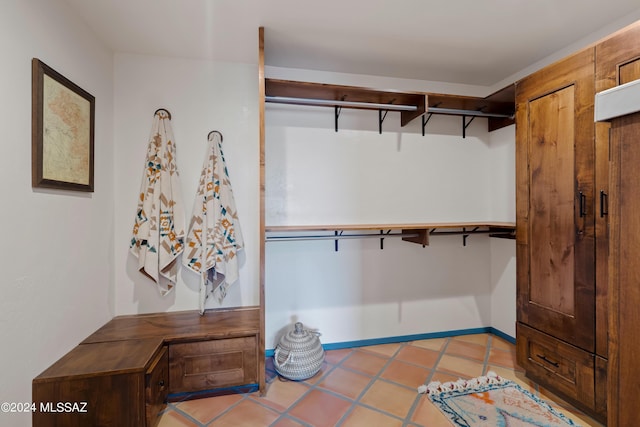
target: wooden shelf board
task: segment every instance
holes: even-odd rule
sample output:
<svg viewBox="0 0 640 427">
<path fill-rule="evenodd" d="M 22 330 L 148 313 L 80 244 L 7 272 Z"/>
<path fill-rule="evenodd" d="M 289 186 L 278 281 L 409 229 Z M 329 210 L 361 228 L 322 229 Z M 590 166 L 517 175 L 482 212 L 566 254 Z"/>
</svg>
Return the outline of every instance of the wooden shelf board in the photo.
<svg viewBox="0 0 640 427">
<path fill-rule="evenodd" d="M 369 88 L 316 83 L 271 79 L 265 79 L 265 92 L 266 96 L 271 96 L 301 98 L 328 100 L 336 101 L 340 100 L 356 102 L 386 104 L 409 105 L 419 106 L 421 102 L 424 107 L 424 93 L 388 91 L 371 89 Z M 364 109 L 370 109 L 372 108 L 362 107 Z"/>
<path fill-rule="evenodd" d="M 272 79 L 265 79 L 265 96 L 341 101 L 346 101 L 381 104 L 412 105 L 417 107 L 416 111 L 409 112 L 401 111 L 401 125 L 404 126 L 414 119 L 428 112 L 428 107 L 436 107 L 449 109 L 479 111 L 486 113 L 506 114 L 511 115 L 515 113 L 515 85 L 511 85 L 485 98 L 420 92 L 402 92 L 340 85 Z M 513 119 L 505 118 L 489 118 L 489 131 L 515 123 Z M 345 108 L 368 109 L 379 109 L 363 105 L 362 107 L 345 107 Z M 464 114 L 448 113 L 436 113 L 462 116 Z"/>
<path fill-rule="evenodd" d="M 272 79 L 265 79 L 265 96 L 300 98 L 336 101 L 343 101 L 382 104 L 409 105 L 417 107 L 416 111 L 401 111 L 401 127 L 405 125 L 425 112 L 426 98 L 424 93 L 377 90 L 368 88 L 328 84 Z M 357 107 L 344 107 L 349 108 L 375 110 L 380 109 L 364 105 Z"/>
<path fill-rule="evenodd" d="M 283 225 L 265 226 L 265 232 L 290 232 L 313 231 L 325 231 L 348 230 L 360 231 L 371 230 L 434 229 L 450 229 L 473 228 L 477 227 L 490 228 L 515 229 L 515 222 L 448 222 L 446 223 L 426 223 L 380 224 L 351 224 L 321 225 Z"/>
</svg>

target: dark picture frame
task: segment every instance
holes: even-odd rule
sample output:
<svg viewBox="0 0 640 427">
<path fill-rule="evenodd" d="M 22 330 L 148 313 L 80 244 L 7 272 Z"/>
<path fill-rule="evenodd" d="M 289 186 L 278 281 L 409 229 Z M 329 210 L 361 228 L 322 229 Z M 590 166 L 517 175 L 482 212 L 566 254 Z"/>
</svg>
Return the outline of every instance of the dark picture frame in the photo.
<svg viewBox="0 0 640 427">
<path fill-rule="evenodd" d="M 32 62 L 32 187 L 38 187 L 90 192 L 94 192 L 94 143 L 95 97 L 38 59 L 33 57 Z"/>
</svg>

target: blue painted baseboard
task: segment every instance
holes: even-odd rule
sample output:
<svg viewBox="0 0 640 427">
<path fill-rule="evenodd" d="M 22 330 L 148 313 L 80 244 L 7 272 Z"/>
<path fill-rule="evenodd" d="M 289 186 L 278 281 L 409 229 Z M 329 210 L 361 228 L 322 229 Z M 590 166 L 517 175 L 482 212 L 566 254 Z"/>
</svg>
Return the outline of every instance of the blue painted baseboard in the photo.
<svg viewBox="0 0 640 427">
<path fill-rule="evenodd" d="M 495 335 L 513 344 L 516 342 L 515 338 L 493 327 L 485 327 L 481 328 L 477 328 L 457 330 L 400 336 L 371 339 L 323 344 L 323 350 L 333 350 L 383 344 L 403 342 L 438 338 L 442 338 L 465 335 L 488 333 Z M 268 349 L 266 352 L 266 357 L 272 357 L 274 354 L 274 349 Z"/>
</svg>

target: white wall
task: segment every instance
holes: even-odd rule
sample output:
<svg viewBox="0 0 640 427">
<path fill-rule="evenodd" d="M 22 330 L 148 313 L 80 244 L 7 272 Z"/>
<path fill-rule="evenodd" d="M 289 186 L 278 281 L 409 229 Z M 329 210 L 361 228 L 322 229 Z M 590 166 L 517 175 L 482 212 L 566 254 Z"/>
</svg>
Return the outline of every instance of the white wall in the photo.
<svg viewBox="0 0 640 427">
<path fill-rule="evenodd" d="M 336 224 L 480 221 L 513 221 L 513 184 L 499 180 L 513 181 L 513 164 L 502 164 L 513 151 L 513 134 L 510 152 L 507 145 L 508 137 L 490 136 L 485 119 L 476 119 L 467 130 L 467 137 L 462 139 L 461 117 L 433 116 L 422 137 L 419 119 L 404 128 L 399 127 L 399 113 L 389 113 L 379 135 L 377 112 L 342 109 L 339 120 L 339 133 L 334 131 L 333 109 L 266 104 L 266 225 Z M 384 250 L 380 250 L 378 239 L 340 241 L 337 253 L 332 241 L 268 242 L 266 257 L 266 347 L 273 348 L 282 332 L 297 320 L 321 332 L 323 342 L 330 343 L 492 326 L 492 300 L 501 298 L 492 281 L 492 239 L 477 234 L 469 238 L 465 247 L 460 236 L 432 236 L 430 245 L 425 248 L 396 239 L 384 239 Z M 330 73 L 296 73 L 290 70 L 270 69 L 269 77 L 300 79 L 304 77 L 341 84 L 355 84 L 356 75 L 345 81 Z M 377 87 L 394 88 L 408 83 L 395 79 L 376 78 Z M 434 82 L 423 82 L 417 90 L 438 91 Z M 515 296 L 511 303 L 515 322 Z M 507 277 L 500 283 L 509 286 Z"/>
<path fill-rule="evenodd" d="M 114 311 L 113 290 L 113 134 L 113 68 L 112 55 L 68 10 L 65 2 L 54 0 L 3 1 L 0 16 L 0 50 L 2 57 L 0 112 L 3 125 L 1 143 L 3 153 L 0 157 L 0 193 L 3 199 L 0 217 L 2 240 L 0 255 L 3 276 L 0 303 L 0 336 L 3 340 L 0 355 L 0 402 L 29 402 L 31 398 L 31 380 L 110 318 Z M 31 57 L 38 58 L 96 97 L 95 144 L 95 193 L 35 189 L 31 186 Z M 0 414 L 0 425 L 11 426 L 30 425 L 30 414 Z"/>
<path fill-rule="evenodd" d="M 491 261 L 491 326 L 515 338 L 516 306 L 516 273 L 515 240 L 491 239 L 490 245 Z M 497 221 L 515 222 L 515 124 L 490 133 L 491 161 L 490 181 L 491 197 L 491 217 Z"/>
<path fill-rule="evenodd" d="M 240 279 L 230 290 L 222 305 L 210 298 L 206 308 L 255 305 L 259 304 L 259 239 L 259 183 L 258 84 L 257 66 L 127 54 L 117 54 L 115 58 L 115 167 L 117 171 L 115 182 L 114 270 L 117 314 L 194 310 L 198 308 L 199 275 L 183 268 L 179 271 L 179 283 L 168 296 L 161 296 L 153 282 L 137 270 L 137 260 L 128 250 L 143 170 L 143 166 L 154 113 L 161 106 L 172 113 L 172 124 L 177 150 L 177 162 L 188 225 L 207 147 L 207 136 L 211 130 L 219 130 L 224 136 L 223 149 L 233 189 L 246 249 L 241 258 Z"/>
</svg>

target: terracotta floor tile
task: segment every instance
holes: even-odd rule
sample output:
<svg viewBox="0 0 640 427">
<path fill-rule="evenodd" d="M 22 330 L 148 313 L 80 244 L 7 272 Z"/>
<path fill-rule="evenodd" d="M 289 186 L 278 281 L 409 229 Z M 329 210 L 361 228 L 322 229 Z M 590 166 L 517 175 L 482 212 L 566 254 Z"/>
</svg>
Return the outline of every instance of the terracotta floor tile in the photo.
<svg viewBox="0 0 640 427">
<path fill-rule="evenodd" d="M 488 334 L 472 334 L 468 335 L 464 335 L 456 336 L 451 338 L 452 341 L 460 341 L 480 345 L 486 347 L 489 341 L 489 338 L 494 336 Z"/>
<path fill-rule="evenodd" d="M 336 365 L 346 358 L 347 356 L 353 352 L 353 350 L 349 348 L 350 349 L 344 349 L 330 350 L 325 352 L 325 361 L 330 364 Z"/>
<path fill-rule="evenodd" d="M 318 386 L 335 392 L 354 400 L 358 398 L 367 385 L 372 381 L 370 376 L 357 373 L 339 367 L 334 370 L 319 383 Z"/>
<path fill-rule="evenodd" d="M 484 363 L 486 352 L 486 346 L 477 344 L 470 342 L 452 339 L 447 346 L 445 354 L 449 355 L 453 355 L 461 357 L 470 358 L 478 361 Z"/>
<path fill-rule="evenodd" d="M 217 427 L 246 427 L 267 426 L 273 423 L 279 417 L 278 413 L 248 399 L 242 401 L 236 406 L 218 418 L 215 419 L 210 425 Z"/>
<path fill-rule="evenodd" d="M 415 400 L 419 395 L 416 391 L 380 380 L 378 380 L 372 385 L 371 385 L 359 402 L 402 418 L 406 417 Z"/>
<path fill-rule="evenodd" d="M 437 371 L 433 373 L 433 374 L 429 381 L 429 382 L 433 382 L 437 381 L 442 383 L 456 381 L 461 378 L 460 377 L 459 375 L 453 375 L 449 373 L 441 372 Z"/>
<path fill-rule="evenodd" d="M 192 417 L 200 422 L 205 424 L 243 399 L 243 396 L 238 394 L 233 394 L 229 395 L 226 395 L 214 397 L 195 399 L 178 403 L 175 406 Z"/>
<path fill-rule="evenodd" d="M 426 381 L 431 371 L 429 369 L 406 363 L 401 361 L 393 360 L 382 373 L 380 377 L 415 389 Z"/>
<path fill-rule="evenodd" d="M 537 388 L 534 382 L 525 376 L 523 372 L 499 366 L 488 365 L 485 373 L 491 371 L 495 372 L 498 375 L 515 382 L 525 389 L 533 393 L 533 394 L 537 394 Z"/>
<path fill-rule="evenodd" d="M 288 418 L 282 418 L 275 423 L 270 426 L 273 427 L 303 427 L 303 424 L 300 423 L 296 421 L 292 420 Z M 215 427 L 213 424 L 211 427 Z"/>
<path fill-rule="evenodd" d="M 475 361 L 445 354 L 438 363 L 437 368 L 438 371 L 444 371 L 453 375 L 458 375 L 462 378 L 467 379 L 482 375 L 484 366 L 483 364 Z"/>
<path fill-rule="evenodd" d="M 404 346 L 398 353 L 395 358 L 396 359 L 431 369 L 435 366 L 440 355 L 440 353 L 432 350 L 411 346 Z"/>
<path fill-rule="evenodd" d="M 510 351 L 495 349 L 491 348 L 488 359 L 488 363 L 494 365 L 498 365 L 509 368 L 513 369 L 517 368 L 520 369 L 516 362 L 516 355 L 515 351 Z"/>
<path fill-rule="evenodd" d="M 313 390 L 308 394 L 289 411 L 289 414 L 316 427 L 333 427 L 337 422 L 347 411 L 351 405 L 351 402 L 319 390 Z"/>
<path fill-rule="evenodd" d="M 158 427 L 196 427 L 197 425 L 183 416 L 177 412 L 173 410 L 169 410 L 162 414 L 159 422 Z"/>
<path fill-rule="evenodd" d="M 440 352 L 444 346 L 449 340 L 449 338 L 433 338 L 435 339 L 430 339 L 414 341 L 409 344 L 411 345 Z"/>
<path fill-rule="evenodd" d="M 342 366 L 373 376 L 377 375 L 388 361 L 388 359 L 363 351 L 355 351 L 344 361 L 342 362 Z"/>
<path fill-rule="evenodd" d="M 505 350 L 515 350 L 515 345 L 501 338 L 496 336 L 492 336 L 491 339 L 491 347 L 494 348 Z"/>
<path fill-rule="evenodd" d="M 390 416 L 384 414 L 371 409 L 360 406 L 356 406 L 353 411 L 349 414 L 341 425 L 344 427 L 372 427 L 376 426 L 393 427 L 402 427 L 403 422 Z"/>
<path fill-rule="evenodd" d="M 304 381 L 293 381 L 280 378 L 275 371 L 272 358 L 267 358 L 265 365 L 267 387 L 264 397 L 257 393 L 206 397 L 198 392 L 198 399 L 174 402 L 161 414 L 159 427 L 225 427 L 229 426 L 314 427 L 333 427 L 339 422 L 343 426 L 364 426 L 451 427 L 450 421 L 425 395 L 417 394 L 417 386 L 430 381 L 445 382 L 482 375 L 493 371 L 548 401 L 561 412 L 585 427 L 604 427 L 602 425 L 547 390 L 537 385 L 525 376 L 523 370 L 515 364 L 515 345 L 499 337 L 486 334 L 471 335 L 325 351 L 325 362 L 317 375 Z"/>
<path fill-rule="evenodd" d="M 259 394 L 252 395 L 252 398 L 259 403 L 269 406 L 280 412 L 285 411 L 305 393 L 309 391 L 309 386 L 302 382 L 297 382 L 277 379 L 268 384 L 265 395 L 261 397 Z"/>
<path fill-rule="evenodd" d="M 326 373 L 332 369 L 333 369 L 333 366 L 328 364 L 324 361 L 319 372 L 310 378 L 301 381 L 309 385 L 313 385 L 318 383 Z"/>
<path fill-rule="evenodd" d="M 360 348 L 361 350 L 373 352 L 382 355 L 386 357 L 393 357 L 398 350 L 402 345 L 399 343 L 391 343 L 387 344 L 376 345 L 363 347 Z"/>
<path fill-rule="evenodd" d="M 452 425 L 451 421 L 432 403 L 426 395 L 420 395 L 422 396 L 410 420 L 422 426 L 433 427 L 451 427 Z"/>
</svg>

